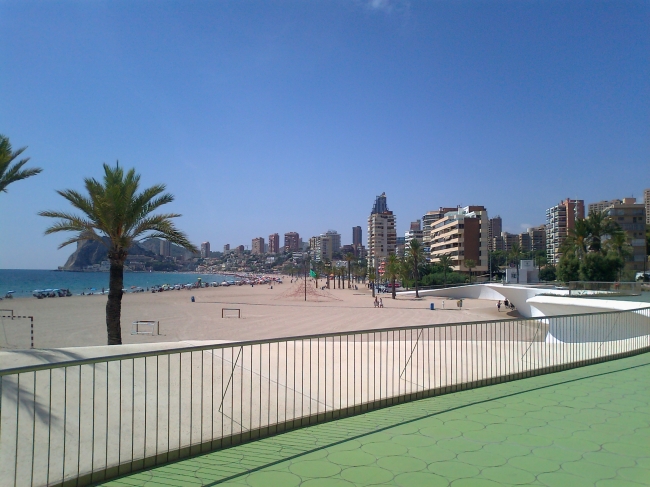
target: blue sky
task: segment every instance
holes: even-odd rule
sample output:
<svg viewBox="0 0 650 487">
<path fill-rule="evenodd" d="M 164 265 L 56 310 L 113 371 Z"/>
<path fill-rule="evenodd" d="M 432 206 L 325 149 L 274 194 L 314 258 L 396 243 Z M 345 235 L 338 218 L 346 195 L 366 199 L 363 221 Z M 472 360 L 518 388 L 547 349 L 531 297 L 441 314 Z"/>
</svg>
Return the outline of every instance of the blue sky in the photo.
<svg viewBox="0 0 650 487">
<path fill-rule="evenodd" d="M 128 1 L 0 1 L 0 132 L 10 137 L 14 148 L 29 146 L 25 154 L 45 170 L 41 175 L 14 185 L 0 197 L 0 268 L 53 268 L 64 263 L 72 248 L 56 251 L 64 236 L 42 236 L 49 222 L 35 214 L 42 209 L 68 209 L 54 189 L 81 188 L 83 176 L 100 177 L 102 161 L 137 168 L 145 185 L 163 182 L 177 198 L 167 209 L 184 214 L 176 223 L 197 243 L 208 239 L 217 251 L 224 243 L 249 245 L 253 237 L 297 230 L 305 239 L 331 228 L 340 231 L 344 243 L 350 242 L 353 225 L 365 227 L 375 196 L 385 191 L 402 233 L 413 219 L 438 206 L 485 205 L 490 215 L 501 214 L 507 231 L 544 223 L 545 210 L 567 196 L 592 201 L 637 195 L 650 185 L 650 2 L 454 1 Z"/>
</svg>

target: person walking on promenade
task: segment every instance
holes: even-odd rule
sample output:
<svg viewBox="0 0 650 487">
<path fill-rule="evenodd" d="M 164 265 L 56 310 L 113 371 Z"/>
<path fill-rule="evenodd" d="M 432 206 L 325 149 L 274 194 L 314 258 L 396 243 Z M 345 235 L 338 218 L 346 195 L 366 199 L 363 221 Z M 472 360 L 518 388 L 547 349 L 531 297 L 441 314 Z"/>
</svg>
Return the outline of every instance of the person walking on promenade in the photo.
<svg viewBox="0 0 650 487">
<path fill-rule="evenodd" d="M 374 301 L 374 306 L 376 309 L 379 305 L 378 299 L 376 295 Z"/>
<path fill-rule="evenodd" d="M 498 311 L 500 312 L 501 305 L 501 301 L 499 300 L 497 304 Z"/>
<path fill-rule="evenodd" d="M 379 307 L 382 308 L 383 308 L 383 300 L 381 297 L 379 300 Z"/>
</svg>

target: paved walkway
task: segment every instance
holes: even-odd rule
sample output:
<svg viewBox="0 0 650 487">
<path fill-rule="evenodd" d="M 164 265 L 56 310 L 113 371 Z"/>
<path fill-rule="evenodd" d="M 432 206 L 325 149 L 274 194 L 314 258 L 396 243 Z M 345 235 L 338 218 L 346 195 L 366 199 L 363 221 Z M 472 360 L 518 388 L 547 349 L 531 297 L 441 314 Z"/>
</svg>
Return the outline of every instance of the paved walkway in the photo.
<svg viewBox="0 0 650 487">
<path fill-rule="evenodd" d="M 529 379 L 417 401 L 295 431 L 133 474 L 104 484 L 112 486 L 192 486 L 221 484 L 230 486 L 267 487 L 279 486 L 326 487 L 389 485 L 404 487 L 530 485 L 561 487 L 650 485 L 650 353 L 640 356 Z"/>
</svg>

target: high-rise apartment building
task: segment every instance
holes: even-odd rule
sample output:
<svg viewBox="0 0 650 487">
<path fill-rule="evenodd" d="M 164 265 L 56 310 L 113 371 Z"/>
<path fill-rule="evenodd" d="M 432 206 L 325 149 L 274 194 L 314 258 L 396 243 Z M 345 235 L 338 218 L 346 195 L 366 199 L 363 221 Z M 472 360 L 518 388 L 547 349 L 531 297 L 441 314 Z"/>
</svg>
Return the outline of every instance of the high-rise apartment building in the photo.
<svg viewBox="0 0 650 487">
<path fill-rule="evenodd" d="M 171 257 L 171 244 L 172 243 L 167 240 L 160 240 L 160 255 L 164 257 Z"/>
<path fill-rule="evenodd" d="M 363 245 L 362 240 L 362 230 L 361 226 L 356 226 L 352 228 L 352 233 L 353 241 L 352 245 L 356 248 L 359 246 Z"/>
<path fill-rule="evenodd" d="M 268 252 L 272 254 L 276 254 L 280 253 L 279 242 L 279 236 L 278 232 L 273 234 L 269 235 L 268 246 Z"/>
<path fill-rule="evenodd" d="M 288 232 L 284 234 L 284 245 L 285 251 L 290 252 L 302 250 L 300 248 L 300 235 L 296 232 Z"/>
<path fill-rule="evenodd" d="M 258 237 L 253 239 L 252 240 L 252 247 L 251 247 L 253 256 L 254 255 L 260 255 L 264 254 L 265 242 L 263 237 Z"/>
<path fill-rule="evenodd" d="M 498 250 L 494 246 L 494 238 L 501 236 L 502 231 L 502 218 L 498 215 L 493 218 L 489 219 L 488 231 L 488 235 L 489 243 L 490 250 Z"/>
<path fill-rule="evenodd" d="M 528 228 L 527 233 L 529 237 L 530 247 L 526 249 L 524 247 L 521 243 L 521 238 L 520 240 L 520 244 L 523 249 L 529 251 L 535 251 L 546 250 L 546 229 L 545 225 L 541 225 L 537 227 Z"/>
<path fill-rule="evenodd" d="M 645 189 L 644 192 L 644 202 L 646 217 L 646 224 L 650 226 L 650 189 Z"/>
<path fill-rule="evenodd" d="M 431 238 L 431 229 L 433 224 L 439 220 L 444 217 L 445 214 L 449 212 L 456 211 L 458 207 L 440 207 L 438 210 L 428 211 L 422 218 L 423 246 L 425 250 L 425 253 L 427 253 L 430 246 Z"/>
<path fill-rule="evenodd" d="M 492 251 L 500 251 L 509 252 L 512 250 L 513 244 L 517 243 L 521 245 L 520 242 L 520 235 L 514 234 L 507 232 L 501 232 L 500 235 L 493 237 L 492 242 Z"/>
<path fill-rule="evenodd" d="M 339 252 L 341 248 L 341 235 L 337 232 L 334 230 L 329 230 L 323 235 L 330 237 L 331 241 L 331 244 L 332 252 Z"/>
<path fill-rule="evenodd" d="M 331 261 L 333 252 L 333 245 L 331 235 L 323 234 L 319 236 L 311 237 L 309 246 L 314 258 L 317 262 L 326 261 Z"/>
<path fill-rule="evenodd" d="M 200 254 L 202 258 L 208 258 L 210 255 L 210 243 L 211 242 L 207 241 L 201 244 L 201 254 Z"/>
<path fill-rule="evenodd" d="M 492 238 L 491 251 L 501 251 L 510 252 L 516 242 L 523 252 L 528 252 L 542 250 L 546 251 L 546 229 L 544 225 L 536 227 L 528 228 L 527 231 L 520 234 L 513 234 L 506 232 L 501 232 L 501 234 Z"/>
<path fill-rule="evenodd" d="M 421 220 L 416 220 L 415 222 L 411 222 L 409 230 L 405 234 L 405 242 L 409 242 L 414 239 L 418 240 L 421 244 L 423 241 L 423 231 L 421 227 Z"/>
<path fill-rule="evenodd" d="M 599 213 L 608 210 L 612 205 L 622 203 L 622 200 L 618 199 L 612 200 L 603 200 L 599 202 L 595 203 L 590 203 L 588 206 L 588 214 L 595 213 Z"/>
<path fill-rule="evenodd" d="M 626 260 L 625 268 L 629 270 L 639 271 L 643 271 L 647 269 L 646 237 L 645 238 L 647 216 L 644 203 L 636 203 L 636 198 L 624 198 L 621 203 L 612 205 L 607 211 L 611 219 L 618 224 L 625 233 L 628 241 L 632 249 L 631 255 Z"/>
<path fill-rule="evenodd" d="M 224 253 L 230 251 L 230 244 L 225 244 L 223 247 L 223 251 Z"/>
<path fill-rule="evenodd" d="M 388 210 L 386 194 L 382 192 L 381 196 L 377 196 L 370 215 L 368 219 L 368 265 L 373 268 L 378 268 L 380 263 L 390 254 L 395 252 L 397 235 L 396 234 L 395 216 L 392 211 Z"/>
<path fill-rule="evenodd" d="M 585 217 L 584 200 L 573 200 L 568 198 L 557 205 L 546 210 L 546 243 L 547 259 L 550 264 L 557 264 L 561 256 L 560 248 L 566 239 L 570 230 L 574 229 L 576 219 Z"/>
<path fill-rule="evenodd" d="M 437 262 L 442 255 L 449 255 L 452 261 L 451 267 L 456 271 L 467 272 L 465 265 L 466 260 L 473 260 L 476 265 L 471 272 L 486 272 L 488 268 L 488 233 L 489 221 L 486 208 L 482 206 L 469 206 L 462 208 L 458 208 L 446 213 L 443 217 L 431 226 L 430 259 L 433 263 Z"/>
</svg>

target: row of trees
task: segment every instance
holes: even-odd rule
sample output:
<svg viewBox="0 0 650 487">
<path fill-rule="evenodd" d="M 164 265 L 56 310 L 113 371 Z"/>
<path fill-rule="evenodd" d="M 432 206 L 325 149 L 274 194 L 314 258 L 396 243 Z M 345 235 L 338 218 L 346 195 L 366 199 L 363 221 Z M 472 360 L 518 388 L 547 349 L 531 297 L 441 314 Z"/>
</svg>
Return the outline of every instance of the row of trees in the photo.
<svg viewBox="0 0 650 487">
<path fill-rule="evenodd" d="M 55 223 L 46 229 L 45 233 L 72 232 L 73 236 L 63 242 L 59 248 L 84 240 L 94 240 L 107 247 L 110 264 L 109 291 L 106 307 L 108 345 L 121 344 L 121 310 L 124 264 L 128 255 L 128 250 L 136 241 L 151 238 L 165 239 L 194 252 L 198 252 L 185 235 L 174 226 L 172 219 L 182 216 L 175 213 L 152 214 L 161 207 L 173 201 L 174 197 L 165 191 L 165 185 L 161 184 L 139 191 L 140 177 L 133 168 L 125 172 L 118 164 L 114 167 L 103 164 L 104 176 L 101 182 L 93 178 L 85 178 L 85 194 L 74 190 L 62 190 L 56 191 L 78 212 L 60 211 L 41 211 L 40 216 L 57 219 Z M 7 136 L 0 135 L 0 192 L 6 192 L 9 184 L 40 174 L 41 168 L 23 169 L 29 158 L 15 161 L 26 148 L 14 151 Z"/>
</svg>

